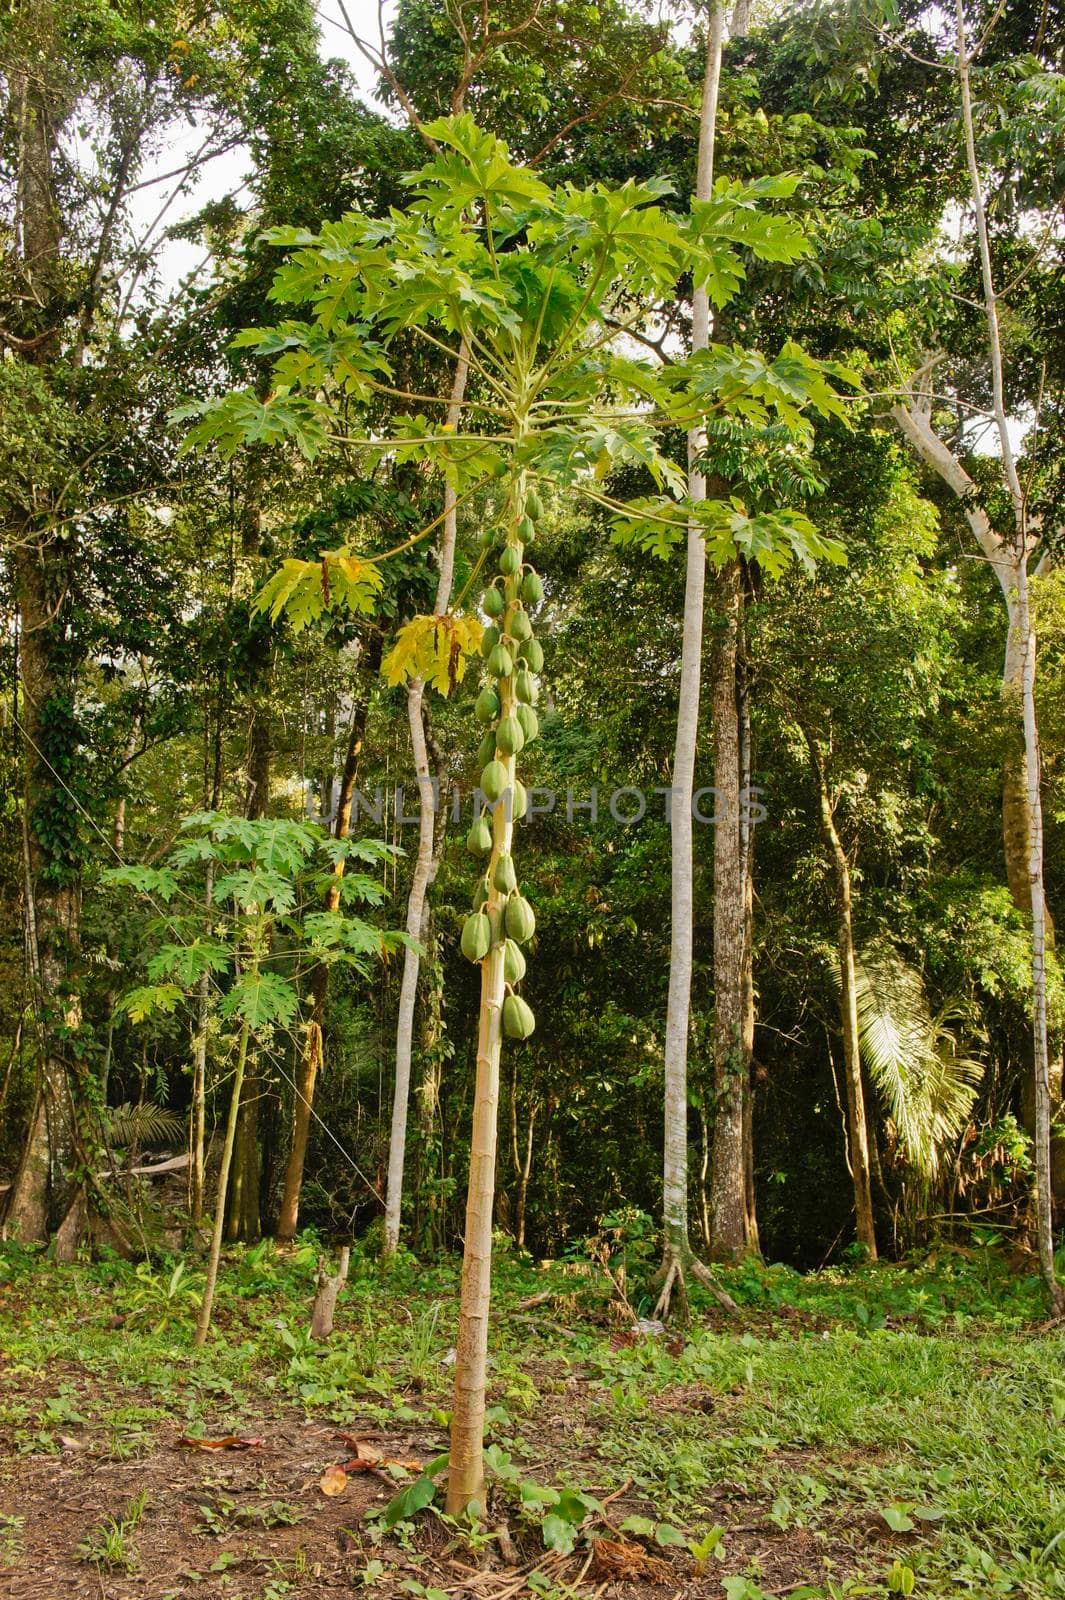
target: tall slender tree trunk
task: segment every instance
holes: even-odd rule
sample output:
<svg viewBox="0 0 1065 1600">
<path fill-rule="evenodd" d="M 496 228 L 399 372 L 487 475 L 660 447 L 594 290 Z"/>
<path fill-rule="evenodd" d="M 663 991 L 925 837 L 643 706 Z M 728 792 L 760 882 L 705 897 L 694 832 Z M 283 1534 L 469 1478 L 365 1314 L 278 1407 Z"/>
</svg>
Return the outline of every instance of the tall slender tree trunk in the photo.
<svg viewBox="0 0 1065 1600">
<path fill-rule="evenodd" d="M 310 976 L 311 1002 L 306 1041 L 297 1070 L 294 1095 L 292 1140 L 286 1164 L 277 1229 L 279 1239 L 292 1239 L 297 1229 L 301 1188 L 309 1143 L 314 1097 L 322 1061 L 324 1016 L 329 982 L 329 966 L 320 963 Z M 362 677 L 363 687 L 351 716 L 344 765 L 332 830 L 338 841 L 348 837 L 359 766 L 376 677 L 380 667 L 383 638 L 378 631 L 370 635 Z M 344 864 L 342 860 L 335 865 L 333 879 L 325 895 L 325 910 L 333 912 L 339 908 Z"/>
<path fill-rule="evenodd" d="M 693 796 L 699 719 L 706 556 L 704 540 L 698 524 L 692 520 L 687 537 L 681 664 L 671 792 L 671 948 L 664 1045 L 664 1143 L 663 1190 L 664 1276 L 658 1310 L 665 1315 L 675 1285 L 684 1291 L 684 1275 L 693 1259 L 688 1233 L 688 1106 L 687 1071 L 693 955 Z M 706 65 L 701 99 L 695 199 L 709 200 L 713 186 L 715 136 L 723 41 L 723 10 L 715 3 L 709 14 Z M 695 427 L 688 436 L 688 494 L 695 503 L 706 499 L 706 478 L 697 465 L 705 448 L 705 431 Z M 710 336 L 709 298 L 705 290 L 696 288 L 693 296 L 692 351 L 706 349 Z"/>
<path fill-rule="evenodd" d="M 81 896 L 76 807 L 59 775 L 76 771 L 75 656 L 69 595 L 77 557 L 73 538 L 57 539 L 41 529 L 43 505 L 36 504 L 16 513 L 11 528 L 15 597 L 20 617 L 20 667 L 24 758 L 23 827 L 27 946 L 37 1024 L 38 1088 L 21 1160 L 5 1213 L 5 1233 L 29 1241 L 43 1240 L 55 1229 L 57 1255 L 72 1254 L 77 1229 L 61 1226 L 78 1211 L 79 1188 L 72 1179 L 77 1143 L 77 1067 L 71 1044 L 81 1022 L 78 971 Z M 65 292 L 61 264 L 61 226 L 54 179 L 55 143 L 65 112 L 49 89 L 46 69 L 13 70 L 8 87 L 10 118 L 20 131 L 16 159 L 12 263 L 23 305 L 33 311 L 24 353 L 14 358 L 44 368 L 58 355 Z M 46 62 L 55 23 L 50 5 L 40 5 L 36 21 L 39 61 Z"/>
<path fill-rule="evenodd" d="M 715 766 L 714 893 L 714 1082 L 715 1098 L 711 1198 L 711 1253 L 717 1260 L 736 1261 L 747 1248 L 748 1191 L 746 1177 L 745 1108 L 749 1095 L 749 1056 L 745 1048 L 744 975 L 747 951 L 746 887 L 740 816 L 740 728 L 737 695 L 738 638 L 742 600 L 739 562 L 735 559 L 719 574 L 716 589 L 717 636 L 712 659 L 712 696 Z"/>
<path fill-rule="evenodd" d="M 1052 1203 L 1051 1100 L 1049 1069 L 1046 978 L 1047 923 L 1043 862 L 1043 826 L 1039 737 L 1035 702 L 1036 638 L 1031 622 L 1026 558 L 1020 559 L 1017 599 L 1021 632 L 1025 642 L 1025 661 L 1022 684 L 1022 705 L 1025 745 L 1029 823 L 1029 872 L 1031 897 L 1035 1130 L 1035 1201 L 1039 1263 L 1052 1308 L 1058 1316 L 1065 1314 L 1065 1289 L 1057 1278 L 1054 1257 Z"/>
<path fill-rule="evenodd" d="M 511 1147 L 511 1153 L 515 1184 L 514 1239 L 519 1251 L 525 1248 L 527 1202 L 534 1150 L 534 1131 L 538 1108 L 536 1101 L 529 1102 L 523 1155 L 520 1148 L 517 1097 L 517 1066 L 512 1071 L 509 1096 Z"/>
<path fill-rule="evenodd" d="M 205 1285 L 194 1342 L 198 1348 L 204 1345 L 210 1326 L 224 1229 L 229 1179 L 236 1141 L 239 1112 L 249 1045 L 249 1027 L 245 1020 L 240 1033 L 237 1058 L 219 1173 L 212 1234 Z"/>
<path fill-rule="evenodd" d="M 235 1138 L 226 1237 L 230 1240 L 256 1241 L 261 1235 L 262 1152 L 260 1145 L 260 1102 L 265 1091 L 263 1079 L 258 1071 L 257 1051 L 252 1046 L 246 1061 L 246 1080 Z M 255 710 L 252 726 L 246 814 L 249 819 L 259 819 L 268 812 L 272 756 L 272 741 L 267 700 L 265 694 Z M 269 666 L 263 676 L 269 681 Z"/>
<path fill-rule="evenodd" d="M 482 960 L 474 1098 L 451 1428 L 447 1502 L 448 1513 L 455 1516 L 475 1504 L 485 1509 L 483 1447 L 494 1204 L 503 1008 L 506 988 L 504 939 L 496 938 Z M 514 821 L 512 799 L 517 779 L 515 755 L 496 750 L 505 774 L 505 794 L 492 810 L 492 847 L 487 870 L 489 891 L 484 910 L 493 926 L 502 927 L 507 896 L 496 884 L 496 870 L 501 857 L 512 855 Z M 526 506 L 526 481 L 520 474 L 508 513 L 508 543 L 521 547 L 516 529 Z M 500 720 L 513 716 L 517 705 L 514 675 L 499 679 Z"/>
<path fill-rule="evenodd" d="M 741 975 L 741 1045 L 744 1063 L 743 1086 L 743 1144 L 746 1244 L 749 1251 L 759 1252 L 759 1240 L 754 1165 L 754 1053 L 756 1014 L 754 979 L 754 857 L 755 827 L 751 791 L 753 775 L 753 736 L 750 710 L 751 676 L 741 612 L 741 644 L 738 663 L 737 686 L 740 753 L 740 846 L 743 899 L 744 942 Z"/>
<path fill-rule="evenodd" d="M 830 862 L 835 890 L 840 983 L 840 1009 L 843 1040 L 847 1110 L 848 1155 L 853 1184 L 858 1241 L 864 1246 L 871 1260 L 877 1259 L 877 1253 L 866 1108 L 860 1056 L 855 953 L 853 931 L 851 868 L 837 828 L 821 748 L 812 730 L 803 728 L 818 794 L 820 828 Z"/>
<path fill-rule="evenodd" d="M 420 963 L 418 948 L 406 947 L 397 1018 L 395 1071 L 385 1212 L 384 1255 L 392 1255 L 397 1248 L 400 1233 L 415 1010 Z M 406 931 L 415 942 L 421 939 L 426 899 L 440 861 L 436 851 L 438 786 L 430 770 L 423 714 L 424 683 L 415 677 L 408 686 L 408 718 L 419 798 L 419 843 L 407 906 Z M 445 486 L 445 514 L 439 548 L 439 569 L 434 615 L 443 616 L 450 606 L 457 532 L 456 492 L 451 482 Z M 469 368 L 464 345 L 457 358 L 445 425 L 454 431 L 460 420 Z"/>
<path fill-rule="evenodd" d="M 1046 1015 L 1045 962 L 1049 928 L 1045 898 L 1038 728 L 1034 693 L 1036 649 L 1029 608 L 1028 565 L 1039 544 L 1039 530 L 1029 525 L 1027 495 L 1020 478 L 1006 414 L 1003 351 L 986 206 L 976 144 L 966 16 L 963 0 L 956 0 L 956 61 L 965 157 L 974 216 L 990 362 L 992 410 L 997 432 L 1003 482 L 1013 510 L 1013 538 L 1004 537 L 990 522 L 977 487 L 963 465 L 932 428 L 931 363 L 912 379 L 906 402 L 893 407 L 892 416 L 916 450 L 958 496 L 977 543 L 1000 583 L 1009 619 L 1004 680 L 1006 699 L 1019 713 L 1024 764 L 1007 771 L 1003 799 L 1004 842 L 1011 893 L 1031 918 L 1032 1028 L 1031 1100 L 1033 1109 L 1036 1181 L 1034 1194 L 1040 1266 L 1054 1313 L 1065 1311 L 1065 1291 L 1058 1282 L 1053 1262 L 1052 1165 L 1050 1130 L 1051 1083 Z"/>
</svg>

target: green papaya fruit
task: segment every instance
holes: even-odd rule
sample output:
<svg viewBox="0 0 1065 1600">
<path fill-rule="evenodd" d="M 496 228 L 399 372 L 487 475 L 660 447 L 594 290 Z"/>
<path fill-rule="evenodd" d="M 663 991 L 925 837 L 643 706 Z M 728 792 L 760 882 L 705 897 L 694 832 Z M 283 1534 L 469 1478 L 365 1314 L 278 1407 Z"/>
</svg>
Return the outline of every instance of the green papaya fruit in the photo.
<svg viewBox="0 0 1065 1600">
<path fill-rule="evenodd" d="M 492 650 L 499 641 L 500 637 L 500 629 L 494 625 L 490 625 L 483 631 L 480 649 L 481 656 L 487 659 L 490 655 Z"/>
<path fill-rule="evenodd" d="M 531 520 L 538 523 L 544 516 L 544 507 L 541 498 L 535 487 L 530 487 L 527 492 L 525 506 L 526 513 Z"/>
<path fill-rule="evenodd" d="M 500 892 L 509 895 L 516 889 L 517 883 L 516 872 L 512 857 L 506 853 L 502 853 L 498 858 L 493 876 L 494 887 Z"/>
<path fill-rule="evenodd" d="M 506 903 L 504 922 L 506 934 L 520 944 L 527 942 L 532 936 L 535 930 L 535 917 L 532 906 L 525 898 L 518 894 L 513 894 Z"/>
<path fill-rule="evenodd" d="M 530 1006 L 518 995 L 511 994 L 506 996 L 503 1007 L 503 1030 L 506 1037 L 515 1040 L 523 1040 L 531 1036 L 535 1028 L 535 1016 Z"/>
<path fill-rule="evenodd" d="M 483 738 L 477 752 L 477 762 L 479 767 L 483 767 L 495 758 L 496 747 L 495 731 L 493 727 Z"/>
<path fill-rule="evenodd" d="M 519 571 L 522 561 L 522 553 L 520 547 L 513 544 L 507 544 L 502 550 L 499 560 L 499 571 L 505 577 L 510 577 Z"/>
<path fill-rule="evenodd" d="M 493 760 L 486 765 L 481 773 L 480 787 L 487 800 L 493 804 L 500 798 L 507 786 L 507 773 L 503 763 L 497 760 Z"/>
<path fill-rule="evenodd" d="M 495 720 L 499 715 L 501 707 L 500 697 L 496 689 L 492 687 L 485 687 L 479 695 L 475 703 L 475 714 L 478 720 L 484 723 L 489 723 Z"/>
<path fill-rule="evenodd" d="M 516 984 L 522 980 L 526 972 L 526 959 L 519 945 L 507 938 L 504 954 L 504 975 L 507 983 Z"/>
<path fill-rule="evenodd" d="M 466 837 L 466 848 L 472 854 L 485 854 L 490 853 L 492 846 L 492 830 L 487 820 L 482 816 L 473 822 Z"/>
<path fill-rule="evenodd" d="M 490 549 L 495 545 L 497 538 L 497 531 L 493 528 L 486 528 L 480 537 L 480 546 L 485 549 Z"/>
<path fill-rule="evenodd" d="M 535 527 L 531 518 L 527 514 L 519 520 L 517 533 L 523 542 L 529 542 L 535 537 Z"/>
<path fill-rule="evenodd" d="M 528 603 L 537 603 L 543 598 L 543 581 L 535 571 L 529 570 L 524 575 L 521 588 L 521 598 Z"/>
<path fill-rule="evenodd" d="M 525 744 L 529 744 L 537 737 L 539 730 L 539 721 L 535 710 L 528 704 L 522 703 L 517 706 L 515 715 L 523 731 Z"/>
<path fill-rule="evenodd" d="M 491 884 L 486 872 L 478 881 L 471 899 L 472 911 L 477 912 L 482 910 L 489 896 Z"/>
<path fill-rule="evenodd" d="M 544 658 L 543 648 L 536 639 L 531 638 L 522 642 L 518 652 L 519 656 L 532 672 L 536 673 L 542 670 Z"/>
<path fill-rule="evenodd" d="M 497 644 L 488 659 L 488 670 L 495 678 L 505 678 L 510 676 L 514 669 L 514 660 L 511 652 L 504 644 Z"/>
<path fill-rule="evenodd" d="M 515 639 L 522 642 L 532 636 L 532 625 L 527 613 L 521 609 L 516 609 L 510 613 L 507 623 L 508 633 Z"/>
<path fill-rule="evenodd" d="M 485 907 L 489 919 L 491 932 L 491 943 L 493 947 L 503 939 L 503 914 L 501 905 Z"/>
<path fill-rule="evenodd" d="M 516 779 L 511 786 L 511 817 L 514 822 L 520 820 L 525 816 L 527 808 L 527 794 L 524 785 Z"/>
<path fill-rule="evenodd" d="M 531 672 L 526 668 L 522 667 L 518 672 L 515 681 L 515 693 L 519 701 L 530 705 L 535 704 L 539 696 L 539 687 Z"/>
<path fill-rule="evenodd" d="M 525 740 L 523 729 L 516 715 L 508 715 L 499 722 L 496 730 L 497 748 L 506 755 L 517 755 L 524 746 Z"/>
<path fill-rule="evenodd" d="M 493 585 L 486 590 L 482 603 L 484 611 L 489 617 L 496 618 L 502 615 L 505 608 L 505 601 L 503 593 L 497 586 Z"/>
<path fill-rule="evenodd" d="M 463 927 L 460 942 L 463 955 L 472 962 L 479 962 L 487 955 L 491 945 L 491 928 L 488 916 L 480 912 L 475 912 L 467 918 Z"/>
</svg>

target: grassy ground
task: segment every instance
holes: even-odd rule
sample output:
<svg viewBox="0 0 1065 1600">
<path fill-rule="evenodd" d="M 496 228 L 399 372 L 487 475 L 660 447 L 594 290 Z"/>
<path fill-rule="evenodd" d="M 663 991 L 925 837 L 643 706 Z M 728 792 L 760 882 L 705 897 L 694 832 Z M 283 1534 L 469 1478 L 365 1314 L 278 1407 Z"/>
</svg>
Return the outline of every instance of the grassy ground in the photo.
<svg viewBox="0 0 1065 1600">
<path fill-rule="evenodd" d="M 909 1268 L 873 1267 L 808 1276 L 748 1267 L 724 1277 L 742 1309 L 736 1322 L 698 1304 L 687 1333 L 631 1340 L 609 1281 L 587 1261 L 539 1266 L 501 1257 L 495 1302 L 490 1430 L 493 1485 L 485 1528 L 463 1529 L 412 1505 L 428 1491 L 418 1463 L 431 1464 L 446 1443 L 456 1282 L 454 1267 L 401 1263 L 384 1273 L 357 1255 L 331 1342 L 314 1346 L 305 1338 L 316 1254 L 310 1243 L 283 1255 L 267 1244 L 225 1261 L 215 1330 L 206 1352 L 191 1349 L 198 1276 L 114 1261 L 61 1268 L 8 1245 L 0 1256 L 0 1591 L 2 1596 L 211 1596 L 263 1600 L 367 1591 L 395 1595 L 670 1597 L 921 1595 L 1065 1597 L 1065 1373 L 1061 1333 L 1042 1329 L 1036 1283 L 1012 1276 L 996 1255 L 951 1252 Z M 218 1450 L 179 1441 L 230 1436 L 244 1444 Z M 358 1454 L 371 1464 L 327 1479 L 322 1474 Z"/>
</svg>

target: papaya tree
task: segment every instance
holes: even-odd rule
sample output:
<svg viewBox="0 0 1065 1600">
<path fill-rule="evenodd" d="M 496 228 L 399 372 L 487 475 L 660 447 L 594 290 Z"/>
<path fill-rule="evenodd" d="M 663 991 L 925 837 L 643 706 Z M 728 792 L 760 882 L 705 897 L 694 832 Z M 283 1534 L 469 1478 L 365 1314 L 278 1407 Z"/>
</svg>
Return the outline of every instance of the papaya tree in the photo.
<svg viewBox="0 0 1065 1600">
<path fill-rule="evenodd" d="M 480 727 L 480 783 L 466 845 L 478 862 L 472 909 L 461 930 L 461 950 L 481 968 L 476 1074 L 447 1501 L 452 1514 L 484 1506 L 483 1431 L 501 1043 L 529 1038 L 536 1020 L 520 990 L 536 915 L 520 884 L 514 828 L 526 811 L 522 758 L 539 733 L 536 705 L 544 653 L 534 628 L 544 584 L 529 555 L 552 497 L 582 497 L 615 538 L 668 556 L 696 522 L 717 565 L 741 552 L 775 572 L 839 552 L 799 513 L 768 504 L 689 499 L 686 476 L 664 449 L 663 436 L 727 415 L 808 437 L 807 412 L 840 410 L 830 371 L 789 342 L 776 356 L 715 344 L 667 368 L 629 353 L 624 334 L 641 329 L 688 275 L 720 305 L 742 281 L 744 252 L 791 260 L 807 248 L 798 226 L 771 208 L 795 189 L 794 179 L 718 185 L 712 196 L 682 212 L 670 209 L 663 181 L 553 188 L 511 159 L 506 145 L 463 114 L 426 125 L 438 152 L 409 182 L 411 204 L 382 220 L 352 212 L 318 231 L 274 229 L 270 236 L 291 254 L 274 279 L 274 299 L 309 308 L 307 317 L 241 335 L 242 344 L 276 358 L 273 389 L 265 399 L 245 390 L 203 407 L 188 440 L 231 452 L 252 440 L 289 441 L 310 460 L 329 448 L 422 463 L 456 488 L 455 505 L 475 506 L 483 527 L 476 566 L 457 604 L 484 571 L 479 613 L 419 616 L 404 624 L 382 666 L 393 683 L 415 674 L 445 689 L 456 686 L 479 651 L 485 676 L 473 710 Z M 310 562 L 287 562 L 260 598 L 274 610 L 354 603 L 380 583 L 379 554 L 347 545 Z M 394 384 L 390 350 L 412 345 L 455 357 L 468 351 L 469 375 L 461 427 L 451 429 L 410 406 L 446 406 L 448 399 L 408 392 Z M 359 403 L 393 394 L 405 409 L 370 438 L 356 430 Z M 649 493 L 625 503 L 608 491 L 608 473 L 619 464 L 644 473 Z"/>
<path fill-rule="evenodd" d="M 208 1268 L 195 1342 L 202 1346 L 209 1332 L 244 1079 L 255 1051 L 268 1056 L 275 1031 L 288 1031 L 299 1012 L 301 981 L 310 973 L 341 962 L 366 975 L 373 959 L 399 947 L 406 935 L 380 931 L 351 910 L 355 905 L 379 905 L 385 891 L 368 872 L 350 870 L 351 862 L 369 867 L 389 858 L 394 848 L 374 839 L 335 838 L 315 824 L 205 812 L 183 819 L 185 837 L 159 866 L 133 864 L 106 870 L 103 879 L 146 895 L 158 914 L 156 946 L 147 961 L 147 983 L 134 986 L 121 997 L 117 1007 L 135 1022 L 173 1011 L 184 998 L 199 1000 L 202 987 L 214 992 L 216 1022 L 232 1029 L 233 1074 L 219 1170 Z M 336 890 L 336 897 L 321 910 L 326 890 Z M 203 895 L 204 876 L 211 880 L 212 896 Z M 349 870 L 339 878 L 337 869 L 347 862 Z"/>
</svg>

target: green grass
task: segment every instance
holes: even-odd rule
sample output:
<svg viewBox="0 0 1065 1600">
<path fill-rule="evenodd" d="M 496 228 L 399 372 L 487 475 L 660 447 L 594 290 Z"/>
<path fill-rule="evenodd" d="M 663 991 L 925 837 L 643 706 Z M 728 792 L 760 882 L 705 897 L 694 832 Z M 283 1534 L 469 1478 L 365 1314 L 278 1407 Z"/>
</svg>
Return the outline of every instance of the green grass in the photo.
<svg viewBox="0 0 1065 1600">
<path fill-rule="evenodd" d="M 729 1600 L 756 1600 L 764 1574 L 732 1526 L 757 1526 L 763 1542 L 800 1540 L 811 1594 L 902 1594 L 1050 1599 L 1065 1597 L 1065 1373 L 1061 1335 L 1037 1330 L 1042 1308 L 1036 1280 L 1012 1276 L 997 1257 L 946 1252 L 910 1267 L 867 1266 L 809 1276 L 749 1265 L 723 1276 L 742 1306 L 737 1326 L 707 1325 L 699 1304 L 684 1348 L 671 1355 L 660 1339 L 612 1349 L 609 1286 L 582 1262 L 535 1265 L 500 1256 L 495 1300 L 490 1437 L 529 1480 L 602 1494 L 630 1477 L 641 1509 L 696 1543 L 719 1523 L 725 1532 L 707 1565 L 724 1579 Z M 247 1431 L 259 1410 L 294 1409 L 336 1423 L 371 1418 L 399 1432 L 408 1421 L 445 1439 L 451 1374 L 443 1356 L 454 1339 L 456 1265 L 401 1262 L 384 1272 L 357 1253 L 333 1342 L 315 1346 L 304 1336 L 314 1277 L 315 1249 L 281 1255 L 270 1245 L 232 1255 L 223 1266 L 216 1330 L 203 1353 L 191 1346 L 196 1297 L 169 1294 L 174 1262 L 149 1270 L 116 1260 L 61 1268 L 18 1249 L 0 1253 L 0 1344 L 8 1355 L 0 1428 L 16 1452 L 58 1452 L 63 1434 L 86 1434 L 103 1459 L 120 1459 L 159 1448 L 160 1431 Z M 86 1558 L 115 1571 L 136 1556 L 130 1512 L 96 1531 Z M 21 1530 L 12 1516 L 0 1524 L 0 1562 L 17 1562 Z M 526 1315 L 517 1302 L 546 1288 L 556 1299 Z"/>
</svg>

